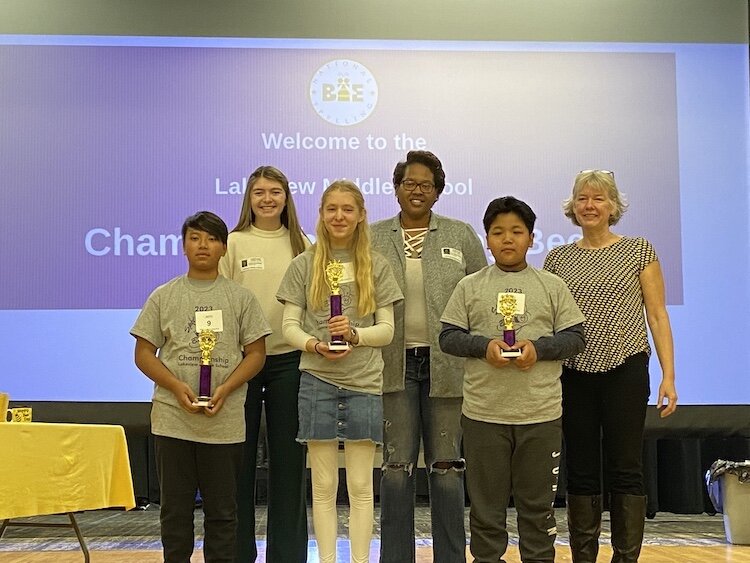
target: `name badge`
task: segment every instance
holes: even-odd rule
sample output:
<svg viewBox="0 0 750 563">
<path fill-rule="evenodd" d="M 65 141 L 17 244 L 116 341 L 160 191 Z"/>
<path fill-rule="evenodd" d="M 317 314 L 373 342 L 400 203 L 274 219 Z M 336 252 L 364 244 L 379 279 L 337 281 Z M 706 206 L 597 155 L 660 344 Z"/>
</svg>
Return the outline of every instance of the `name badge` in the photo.
<svg viewBox="0 0 750 563">
<path fill-rule="evenodd" d="M 199 332 L 203 330 L 210 330 L 214 332 L 223 332 L 223 323 L 222 310 L 212 310 L 210 311 L 197 311 L 195 314 L 196 328 L 196 332 Z"/>
<path fill-rule="evenodd" d="M 502 292 L 498 293 L 496 309 L 498 312 L 502 310 L 501 303 L 503 296 L 510 296 L 514 298 L 515 304 L 515 309 L 513 313 L 515 315 L 521 315 L 525 313 L 525 294 L 517 293 L 509 293 Z"/>
<path fill-rule="evenodd" d="M 441 256 L 444 258 L 450 259 L 459 263 L 463 264 L 463 254 L 461 250 L 447 247 L 443 247 L 441 250 Z"/>
<path fill-rule="evenodd" d="M 240 261 L 241 271 L 243 272 L 251 270 L 264 270 L 264 257 L 249 257 Z"/>
</svg>

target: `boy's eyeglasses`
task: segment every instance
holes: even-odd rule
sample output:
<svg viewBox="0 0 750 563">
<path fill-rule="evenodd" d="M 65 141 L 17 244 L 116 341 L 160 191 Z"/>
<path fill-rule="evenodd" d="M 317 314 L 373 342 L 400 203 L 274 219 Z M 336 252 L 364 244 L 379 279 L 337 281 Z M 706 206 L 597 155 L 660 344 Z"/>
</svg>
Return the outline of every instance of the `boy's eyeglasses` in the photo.
<svg viewBox="0 0 750 563">
<path fill-rule="evenodd" d="M 432 193 L 435 189 L 435 185 L 431 182 L 427 181 L 423 182 L 417 182 L 413 180 L 403 180 L 400 185 L 406 190 L 410 192 L 415 190 L 418 186 L 421 190 L 423 194 L 428 194 Z"/>
<path fill-rule="evenodd" d="M 582 170 L 576 175 L 579 176 L 585 174 L 596 173 L 594 172 L 602 173 L 608 175 L 614 179 L 614 172 L 609 170 L 597 169 L 590 169 L 588 170 Z"/>
</svg>

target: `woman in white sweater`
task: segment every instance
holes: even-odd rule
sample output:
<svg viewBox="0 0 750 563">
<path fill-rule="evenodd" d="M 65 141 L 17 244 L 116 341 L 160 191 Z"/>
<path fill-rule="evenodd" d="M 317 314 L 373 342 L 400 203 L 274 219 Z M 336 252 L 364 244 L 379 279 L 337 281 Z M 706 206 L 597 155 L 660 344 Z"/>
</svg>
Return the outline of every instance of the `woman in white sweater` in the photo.
<svg viewBox="0 0 750 563">
<path fill-rule="evenodd" d="M 305 454 L 303 445 L 297 442 L 297 402 L 300 378 L 299 366 L 300 352 L 284 341 L 281 326 L 283 307 L 276 299 L 275 293 L 292 259 L 303 252 L 310 244 L 300 227 L 286 176 L 273 166 L 260 166 L 249 177 L 238 223 L 229 236 L 227 253 L 218 266 L 220 273 L 254 292 L 273 331 L 266 339 L 267 356 L 264 368 L 249 384 L 245 408 L 247 434 L 242 472 L 238 484 L 237 563 L 255 562 L 257 555 L 255 536 L 255 488 L 256 456 L 262 408 L 265 403 L 265 411 L 269 460 L 268 517 L 266 562 L 303 563 L 307 560 L 307 534 L 305 468 Z"/>
</svg>

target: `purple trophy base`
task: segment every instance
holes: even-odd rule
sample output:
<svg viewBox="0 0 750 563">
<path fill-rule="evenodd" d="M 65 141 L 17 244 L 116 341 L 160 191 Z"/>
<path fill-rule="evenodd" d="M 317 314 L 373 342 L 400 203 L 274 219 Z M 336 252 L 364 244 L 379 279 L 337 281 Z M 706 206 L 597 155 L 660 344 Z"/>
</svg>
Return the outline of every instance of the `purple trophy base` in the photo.
<svg viewBox="0 0 750 563">
<path fill-rule="evenodd" d="M 199 388 L 199 395 L 197 399 L 193 404 L 197 406 L 210 406 L 211 390 L 211 365 L 200 365 Z"/>
<path fill-rule="evenodd" d="M 515 329 L 507 329 L 503 331 L 503 340 L 508 346 L 513 347 L 516 342 L 515 333 Z M 504 350 L 500 353 L 502 357 L 511 358 L 519 357 L 522 351 L 514 349 L 515 350 Z"/>
<path fill-rule="evenodd" d="M 349 344 L 344 339 L 342 335 L 336 335 L 331 337 L 331 341 L 328 345 L 329 350 L 334 351 L 341 351 L 349 349 Z M 330 295 L 330 301 L 331 317 L 342 315 L 342 304 L 341 295 Z"/>
</svg>

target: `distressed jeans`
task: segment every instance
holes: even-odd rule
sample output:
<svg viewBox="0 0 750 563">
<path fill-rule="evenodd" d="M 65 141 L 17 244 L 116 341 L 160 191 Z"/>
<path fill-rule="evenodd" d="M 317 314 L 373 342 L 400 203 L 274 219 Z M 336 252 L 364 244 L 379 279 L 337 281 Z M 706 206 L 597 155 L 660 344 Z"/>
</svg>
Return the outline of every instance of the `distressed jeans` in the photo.
<svg viewBox="0 0 750 563">
<path fill-rule="evenodd" d="M 464 461 L 461 457 L 461 398 L 429 398 L 430 380 L 429 357 L 407 356 L 405 386 L 403 391 L 383 394 L 383 401 L 385 425 L 384 432 L 383 464 L 380 489 L 381 517 L 381 563 L 406 563 L 415 559 L 414 506 L 417 462 L 421 437 L 424 445 L 424 460 L 427 467 L 433 541 L 434 563 L 464 563 L 466 546 L 464 522 Z"/>
</svg>

